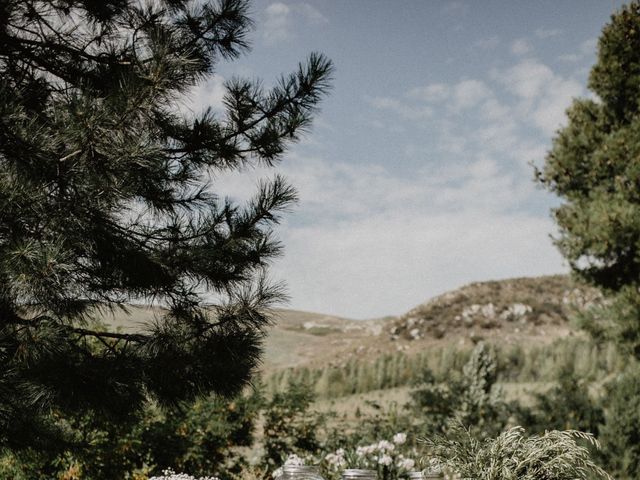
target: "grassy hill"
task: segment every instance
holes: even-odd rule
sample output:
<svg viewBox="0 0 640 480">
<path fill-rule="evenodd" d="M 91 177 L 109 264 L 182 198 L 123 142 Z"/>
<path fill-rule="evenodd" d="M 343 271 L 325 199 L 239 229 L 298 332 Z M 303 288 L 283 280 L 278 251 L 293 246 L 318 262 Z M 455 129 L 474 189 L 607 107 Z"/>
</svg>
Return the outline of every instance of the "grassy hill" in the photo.
<svg viewBox="0 0 640 480">
<path fill-rule="evenodd" d="M 432 299 L 397 317 L 366 321 L 357 321 L 291 311 L 281 311 L 281 319 L 268 336 L 264 370 L 267 384 L 273 392 L 285 389 L 289 381 L 312 383 L 321 397 L 330 398 L 405 387 L 419 381 L 424 370 L 429 369 L 436 377 L 444 380 L 454 372 L 460 371 L 474 345 L 481 340 L 494 346 L 501 368 L 501 381 L 512 383 L 543 383 L 555 377 L 561 368 L 574 368 L 584 377 L 595 380 L 604 378 L 620 367 L 622 361 L 613 347 L 596 345 L 582 332 L 575 328 L 571 320 L 575 314 L 603 301 L 597 290 L 577 283 L 569 277 L 559 275 L 534 278 L 524 278 L 474 283 Z"/>
<path fill-rule="evenodd" d="M 432 299 L 400 316 L 361 321 L 314 313 L 282 309 L 275 311 L 275 322 L 266 339 L 262 373 L 267 386 L 273 391 L 284 389 L 289 381 L 312 382 L 320 396 L 333 397 L 408 386 L 417 381 L 426 368 L 443 378 L 461 368 L 474 344 L 482 340 L 494 344 L 501 365 L 503 382 L 539 382 L 552 377 L 558 369 L 568 366 L 580 369 L 583 376 L 600 379 L 615 370 L 621 361 L 613 349 L 595 345 L 571 324 L 571 318 L 575 313 L 602 301 L 598 291 L 577 283 L 568 276 L 546 276 L 474 283 Z M 105 316 L 104 321 L 122 330 L 139 330 L 163 311 L 132 305 L 128 315 Z"/>
<path fill-rule="evenodd" d="M 265 366 L 266 371 L 286 367 L 340 365 L 350 358 L 375 359 L 382 354 L 404 352 L 410 355 L 426 350 L 447 345 L 469 346 L 481 340 L 496 341 L 510 345 L 524 344 L 531 345 L 549 344 L 558 339 L 577 334 L 569 319 L 577 312 L 601 300 L 597 290 L 575 283 L 570 277 L 558 275 L 533 278 L 524 278 L 474 283 L 437 297 L 417 306 L 401 316 L 367 321 L 357 321 L 317 314 L 287 310 L 278 311 L 279 320 L 267 339 Z"/>
</svg>

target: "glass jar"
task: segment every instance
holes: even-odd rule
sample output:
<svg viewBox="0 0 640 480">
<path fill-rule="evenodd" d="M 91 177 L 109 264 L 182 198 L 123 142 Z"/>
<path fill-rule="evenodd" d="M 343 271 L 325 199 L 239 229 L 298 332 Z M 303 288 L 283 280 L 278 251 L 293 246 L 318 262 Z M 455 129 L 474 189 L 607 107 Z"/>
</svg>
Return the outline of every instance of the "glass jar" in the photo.
<svg viewBox="0 0 640 480">
<path fill-rule="evenodd" d="M 377 473 L 375 470 L 359 469 L 345 469 L 342 473 L 342 480 L 377 480 Z"/>
<path fill-rule="evenodd" d="M 438 472 L 428 472 L 424 473 L 423 471 L 412 471 L 408 473 L 409 480 L 423 480 L 438 479 L 442 479 L 443 477 L 442 473 Z"/>
<path fill-rule="evenodd" d="M 320 475 L 318 467 L 313 466 L 301 465 L 284 465 L 282 468 L 282 474 L 276 480 L 324 480 L 324 478 Z"/>
</svg>

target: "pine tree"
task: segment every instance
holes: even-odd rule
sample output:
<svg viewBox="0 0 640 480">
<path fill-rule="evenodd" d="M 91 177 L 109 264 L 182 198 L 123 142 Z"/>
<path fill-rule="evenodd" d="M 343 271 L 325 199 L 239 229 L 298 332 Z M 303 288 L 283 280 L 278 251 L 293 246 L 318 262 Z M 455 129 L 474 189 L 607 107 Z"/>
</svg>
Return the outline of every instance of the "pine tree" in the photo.
<svg viewBox="0 0 640 480">
<path fill-rule="evenodd" d="M 556 242 L 574 272 L 582 278 L 603 289 L 614 298 L 613 313 L 600 315 L 600 322 L 590 322 L 593 332 L 613 337 L 627 346 L 636 357 L 640 356 L 640 244 L 640 2 L 633 1 L 616 12 L 605 27 L 599 40 L 597 61 L 591 71 L 588 85 L 595 98 L 576 99 L 569 109 L 567 125 L 557 132 L 543 170 L 539 174 L 540 182 L 565 201 L 554 213 L 560 232 Z"/>
<path fill-rule="evenodd" d="M 622 351 L 640 359 L 640 87 L 640 2 L 632 1 L 614 14 L 599 39 L 597 62 L 591 70 L 589 86 L 596 98 L 576 100 L 568 111 L 568 124 L 557 133 L 540 179 L 547 188 L 556 193 L 565 201 L 554 213 L 561 232 L 556 243 L 576 274 L 604 290 L 608 298 L 604 305 L 583 314 L 583 324 L 596 338 L 613 340 Z M 640 474 L 638 443 L 640 436 L 640 418 L 632 413 L 637 412 L 637 365 L 632 371 L 619 377 L 609 385 L 609 405 L 605 405 L 605 423 L 601 430 L 608 466 L 621 478 L 638 478 Z"/>
<path fill-rule="evenodd" d="M 279 217 L 296 199 L 295 191 L 281 176 L 260 185 L 253 201 L 240 205 L 216 197 L 210 179 L 218 172 L 239 170 L 248 165 L 273 165 L 308 126 L 318 103 L 329 87 L 332 65 L 323 55 L 314 54 L 292 74 L 266 90 L 259 82 L 236 79 L 227 82 L 223 113 L 182 114 L 178 106 L 194 87 L 211 76 L 218 61 L 234 59 L 248 49 L 247 35 L 251 25 L 246 0 L 191 1 L 185 0 L 2 0 L 0 10 L 0 445 L 34 445 L 35 439 L 46 440 L 48 412 L 99 412 L 118 415 L 134 412 L 148 397 L 168 405 L 209 392 L 232 395 L 248 382 L 259 358 L 264 330 L 269 323 L 269 306 L 282 298 L 282 288 L 265 280 L 265 267 L 282 248 L 271 232 Z M 112 332 L 95 322 L 100 312 L 125 310 L 131 301 L 152 301 L 166 305 L 166 313 L 137 333 Z M 213 292 L 220 300 L 214 308 L 204 308 L 204 292 Z"/>
</svg>

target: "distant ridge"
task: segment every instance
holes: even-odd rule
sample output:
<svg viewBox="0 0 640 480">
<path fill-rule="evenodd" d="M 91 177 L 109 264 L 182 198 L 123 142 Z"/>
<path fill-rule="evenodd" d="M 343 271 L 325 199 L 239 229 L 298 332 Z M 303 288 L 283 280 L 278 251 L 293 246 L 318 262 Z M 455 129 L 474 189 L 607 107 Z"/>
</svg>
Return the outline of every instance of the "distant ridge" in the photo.
<svg viewBox="0 0 640 480">
<path fill-rule="evenodd" d="M 569 276 L 555 275 L 539 277 L 477 282 L 438 296 L 412 309 L 399 317 L 388 317 L 372 320 L 353 320 L 325 314 L 283 309 L 274 309 L 275 325 L 269 329 L 265 342 L 264 371 L 269 372 L 291 367 L 308 366 L 342 365 L 348 358 L 373 359 L 383 354 L 401 351 L 415 353 L 435 345 L 453 344 L 457 345 L 472 344 L 481 339 L 495 340 L 512 344 L 520 343 L 535 344 L 549 343 L 558 338 L 576 334 L 569 320 L 574 313 L 600 301 L 601 297 L 597 290 L 575 282 Z M 129 315 L 104 315 L 101 320 L 120 330 L 139 330 L 161 313 L 163 309 L 140 306 L 129 306 Z"/>
</svg>

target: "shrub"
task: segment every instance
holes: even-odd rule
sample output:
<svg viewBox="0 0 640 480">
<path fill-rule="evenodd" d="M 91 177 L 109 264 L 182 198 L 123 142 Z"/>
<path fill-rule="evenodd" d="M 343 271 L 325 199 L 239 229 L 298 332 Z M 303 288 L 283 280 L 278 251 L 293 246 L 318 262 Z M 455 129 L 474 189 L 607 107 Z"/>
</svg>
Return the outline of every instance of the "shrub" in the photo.
<svg viewBox="0 0 640 480">
<path fill-rule="evenodd" d="M 287 454 L 299 454 L 305 456 L 319 452 L 321 444 L 317 433 L 326 421 L 324 416 L 310 410 L 311 404 L 314 399 L 313 389 L 309 383 L 290 383 L 287 392 L 277 393 L 265 404 L 263 434 L 264 450 L 263 463 L 270 472 L 282 465 Z"/>
<path fill-rule="evenodd" d="M 604 420 L 604 412 L 598 401 L 593 398 L 589 391 L 587 382 L 579 378 L 572 368 L 564 368 L 559 377 L 558 383 L 545 393 L 537 393 L 532 407 L 528 409 L 520 408 L 518 416 L 521 424 L 534 433 L 542 433 L 548 429 L 565 430 L 569 429 L 589 432 L 597 436 L 601 425 Z"/>
<path fill-rule="evenodd" d="M 451 379 L 447 384 L 438 384 L 431 373 L 426 371 L 423 385 L 411 393 L 412 402 L 409 407 L 416 411 L 424 423 L 424 432 L 442 432 L 451 418 L 457 418 L 460 422 L 470 426 L 476 435 L 484 436 L 499 432 L 504 428 L 509 416 L 510 407 L 501 399 L 502 394 L 497 385 L 497 365 L 495 353 L 483 343 L 477 345 L 463 369 L 463 373 L 460 379 Z"/>
<path fill-rule="evenodd" d="M 451 437 L 438 436 L 424 440 L 431 454 L 444 468 L 464 479 L 501 480 L 585 480 L 595 477 L 611 479 L 609 475 L 592 460 L 588 449 L 578 444 L 575 440 L 582 439 L 597 445 L 595 438 L 589 434 L 576 431 L 549 431 L 541 435 L 526 437 L 523 427 L 514 427 L 494 438 L 479 440 L 468 430 L 458 424 L 451 429 Z"/>
<path fill-rule="evenodd" d="M 605 406 L 605 422 L 601 431 L 605 459 L 611 471 L 619 478 L 626 478 L 635 479 L 640 478 L 640 370 L 637 366 L 621 376 L 608 385 L 606 398 L 608 402 Z"/>
</svg>

